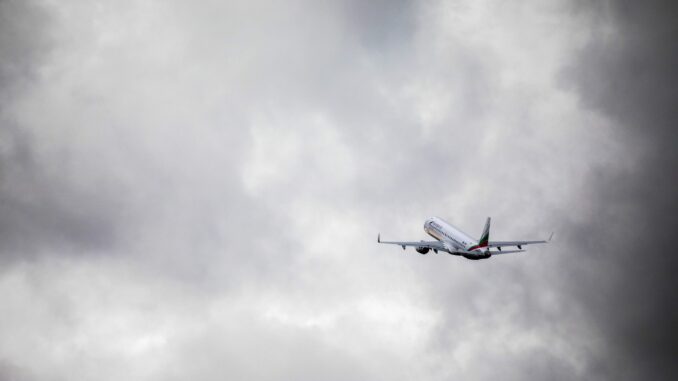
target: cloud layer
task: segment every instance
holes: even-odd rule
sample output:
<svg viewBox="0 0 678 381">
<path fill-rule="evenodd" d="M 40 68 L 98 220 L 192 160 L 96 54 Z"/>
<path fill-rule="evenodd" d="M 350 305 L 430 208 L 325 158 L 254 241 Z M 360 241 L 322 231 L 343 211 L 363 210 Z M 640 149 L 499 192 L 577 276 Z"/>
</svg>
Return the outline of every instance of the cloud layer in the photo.
<svg viewBox="0 0 678 381">
<path fill-rule="evenodd" d="M 671 293 L 676 262 L 670 254 L 675 160 L 674 135 L 675 26 L 663 4 L 612 2 L 597 8 L 567 3 L 508 5 L 498 2 L 289 2 L 283 6 L 261 2 L 163 2 L 71 3 L 5 1 L 0 3 L 0 286 L 4 302 L 0 322 L 0 378 L 15 379 L 379 379 L 574 379 L 670 379 L 674 371 L 676 303 Z M 493 216 L 493 239 L 541 238 L 556 230 L 556 242 L 520 255 L 475 262 L 375 245 L 376 232 L 393 239 L 425 239 L 420 225 L 430 215 L 439 215 L 476 236 L 486 216 Z"/>
</svg>

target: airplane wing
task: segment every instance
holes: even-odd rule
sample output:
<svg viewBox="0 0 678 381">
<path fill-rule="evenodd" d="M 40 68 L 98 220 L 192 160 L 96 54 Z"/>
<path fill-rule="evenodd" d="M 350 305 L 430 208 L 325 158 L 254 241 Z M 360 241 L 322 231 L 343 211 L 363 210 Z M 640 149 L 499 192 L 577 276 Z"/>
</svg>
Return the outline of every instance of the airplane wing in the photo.
<svg viewBox="0 0 678 381">
<path fill-rule="evenodd" d="M 402 241 L 404 242 L 398 241 L 380 241 L 380 235 L 378 235 L 377 243 L 388 244 L 393 244 L 401 246 L 404 250 L 406 246 L 420 247 L 424 247 L 435 250 L 441 250 L 445 251 L 446 249 L 443 243 L 439 241 Z"/>
<path fill-rule="evenodd" d="M 494 255 L 503 254 L 517 253 L 521 252 L 525 252 L 527 250 L 505 250 L 501 251 L 491 251 L 491 253 L 494 257 Z"/>
<path fill-rule="evenodd" d="M 553 232 L 548 240 L 544 240 L 522 241 L 488 241 L 488 247 L 496 247 L 515 246 L 522 250 L 522 245 L 537 244 L 546 243 L 550 242 L 553 236 Z"/>
<path fill-rule="evenodd" d="M 535 241 L 489 241 L 488 246 L 489 247 L 494 247 L 515 246 L 520 247 L 520 246 L 532 244 L 546 243 L 549 241 L 543 240 L 539 240 Z"/>
<path fill-rule="evenodd" d="M 455 250 L 452 251 L 447 251 L 451 254 L 460 255 L 468 255 L 475 256 L 485 254 L 488 252 L 477 251 Z M 513 250 L 493 251 L 489 251 L 490 255 L 505 254 L 516 253 L 520 252 L 524 252 L 527 250 Z"/>
</svg>

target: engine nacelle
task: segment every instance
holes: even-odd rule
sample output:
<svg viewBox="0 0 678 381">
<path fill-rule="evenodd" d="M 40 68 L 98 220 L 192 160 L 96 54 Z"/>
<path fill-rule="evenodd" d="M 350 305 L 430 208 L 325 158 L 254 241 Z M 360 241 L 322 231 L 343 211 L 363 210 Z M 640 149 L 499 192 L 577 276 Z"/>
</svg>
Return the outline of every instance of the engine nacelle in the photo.
<svg viewBox="0 0 678 381">
<path fill-rule="evenodd" d="M 419 253 L 423 255 L 428 253 L 430 249 L 431 248 L 425 247 L 416 247 L 416 251 Z"/>
<path fill-rule="evenodd" d="M 488 251 L 485 252 L 478 252 L 478 254 L 472 255 L 463 255 L 466 259 L 475 260 L 491 258 L 491 253 Z"/>
</svg>

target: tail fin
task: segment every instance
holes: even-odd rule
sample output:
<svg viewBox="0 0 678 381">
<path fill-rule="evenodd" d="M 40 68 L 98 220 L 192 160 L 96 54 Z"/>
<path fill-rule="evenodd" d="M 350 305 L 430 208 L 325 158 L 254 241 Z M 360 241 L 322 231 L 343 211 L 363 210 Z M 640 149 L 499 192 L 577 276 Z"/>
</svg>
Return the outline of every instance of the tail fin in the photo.
<svg viewBox="0 0 678 381">
<path fill-rule="evenodd" d="M 487 247 L 489 243 L 489 235 L 491 218 L 489 217 L 488 217 L 483 231 L 481 236 L 478 242 L 478 247 Z"/>
</svg>

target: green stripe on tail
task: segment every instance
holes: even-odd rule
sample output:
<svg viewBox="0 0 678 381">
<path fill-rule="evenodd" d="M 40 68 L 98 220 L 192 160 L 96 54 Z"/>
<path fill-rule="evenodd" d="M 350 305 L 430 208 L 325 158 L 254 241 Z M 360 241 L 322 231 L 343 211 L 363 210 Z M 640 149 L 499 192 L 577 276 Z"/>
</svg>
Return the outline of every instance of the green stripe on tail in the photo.
<svg viewBox="0 0 678 381">
<path fill-rule="evenodd" d="M 482 234 L 480 239 L 479 240 L 477 247 L 487 247 L 489 243 L 489 239 L 490 221 L 491 221 L 490 217 L 488 217 Z"/>
</svg>

